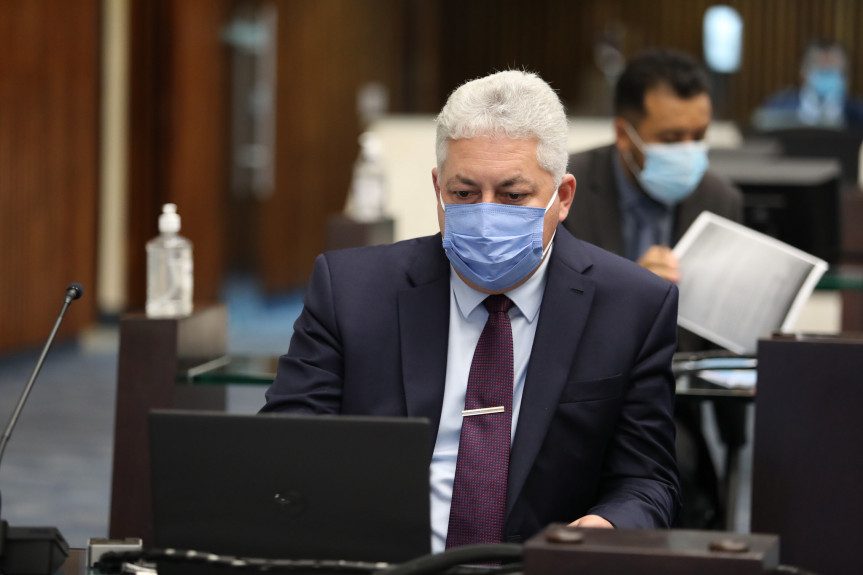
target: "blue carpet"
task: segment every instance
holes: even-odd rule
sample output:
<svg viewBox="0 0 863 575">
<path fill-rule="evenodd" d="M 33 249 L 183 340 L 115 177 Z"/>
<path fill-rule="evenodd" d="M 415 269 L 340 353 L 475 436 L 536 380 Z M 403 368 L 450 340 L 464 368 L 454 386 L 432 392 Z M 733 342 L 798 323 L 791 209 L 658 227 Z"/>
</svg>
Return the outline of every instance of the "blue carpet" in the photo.
<svg viewBox="0 0 863 575">
<path fill-rule="evenodd" d="M 109 505 L 117 355 L 115 350 L 85 351 L 77 345 L 67 343 L 50 352 L 7 446 L 0 472 L 0 489 L 2 493 L 2 517 L 13 526 L 57 526 L 73 547 L 82 547 L 88 537 L 107 536 Z M 0 416 L 5 426 L 40 354 L 34 351 L 4 358 L 0 363 Z"/>
</svg>

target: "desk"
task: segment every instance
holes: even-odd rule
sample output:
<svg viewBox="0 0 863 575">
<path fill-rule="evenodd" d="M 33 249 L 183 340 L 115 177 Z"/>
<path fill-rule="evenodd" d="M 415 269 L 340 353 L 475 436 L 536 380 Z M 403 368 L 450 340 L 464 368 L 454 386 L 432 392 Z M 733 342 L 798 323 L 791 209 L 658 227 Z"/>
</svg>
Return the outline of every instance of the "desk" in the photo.
<svg viewBox="0 0 863 575">
<path fill-rule="evenodd" d="M 863 514 L 863 458 L 859 456 L 863 438 L 863 421 L 860 410 L 863 405 L 863 388 L 860 384 L 863 370 L 863 338 L 847 334 L 833 337 L 776 337 L 759 340 L 759 405 L 755 425 L 755 438 L 753 458 L 752 531 L 776 533 L 781 536 L 783 561 L 825 575 L 863 573 L 863 548 L 860 544 L 860 518 Z"/>
<path fill-rule="evenodd" d="M 152 515 L 150 489 L 148 418 L 150 410 L 158 408 L 179 408 L 225 410 L 225 389 L 215 387 L 205 388 L 177 385 L 176 377 L 182 363 L 191 362 L 199 365 L 224 356 L 227 346 L 227 311 L 224 305 L 196 306 L 196 311 L 189 317 L 173 319 L 151 319 L 142 314 L 127 314 L 121 318 L 116 400 L 110 526 L 109 532 L 112 539 L 141 537 L 146 545 L 152 544 Z"/>
</svg>

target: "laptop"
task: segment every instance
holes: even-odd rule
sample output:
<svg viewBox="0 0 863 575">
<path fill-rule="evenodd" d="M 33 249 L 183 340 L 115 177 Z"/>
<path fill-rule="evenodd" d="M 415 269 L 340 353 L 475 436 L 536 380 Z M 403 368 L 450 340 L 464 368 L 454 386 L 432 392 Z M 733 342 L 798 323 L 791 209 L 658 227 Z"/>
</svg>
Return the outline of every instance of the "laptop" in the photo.
<svg viewBox="0 0 863 575">
<path fill-rule="evenodd" d="M 426 419 L 349 416 L 312 416 L 277 414 L 245 415 L 201 411 L 156 410 L 149 413 L 152 484 L 155 547 L 202 551 L 227 556 L 263 558 L 402 562 L 430 553 L 429 465 L 430 459 L 430 429 Z"/>
</svg>

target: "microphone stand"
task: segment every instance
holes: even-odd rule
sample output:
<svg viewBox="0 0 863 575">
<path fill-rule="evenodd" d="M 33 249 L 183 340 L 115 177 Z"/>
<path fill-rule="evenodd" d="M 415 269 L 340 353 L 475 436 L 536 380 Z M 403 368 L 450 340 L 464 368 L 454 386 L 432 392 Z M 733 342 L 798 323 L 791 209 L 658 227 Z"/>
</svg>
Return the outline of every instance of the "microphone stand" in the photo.
<svg viewBox="0 0 863 575">
<path fill-rule="evenodd" d="M 9 527 L 5 520 L 0 520 L 0 573 L 7 575 L 50 575 L 56 571 L 68 555 L 68 544 L 56 528 L 37 527 L 21 528 Z M 83 289 L 79 283 L 72 283 L 67 287 L 63 305 L 29 380 L 20 397 L 0 439 L 0 463 L 6 446 L 41 368 L 68 307 L 72 301 L 81 297 Z M 2 511 L 2 496 L 0 496 L 0 511 Z"/>
</svg>

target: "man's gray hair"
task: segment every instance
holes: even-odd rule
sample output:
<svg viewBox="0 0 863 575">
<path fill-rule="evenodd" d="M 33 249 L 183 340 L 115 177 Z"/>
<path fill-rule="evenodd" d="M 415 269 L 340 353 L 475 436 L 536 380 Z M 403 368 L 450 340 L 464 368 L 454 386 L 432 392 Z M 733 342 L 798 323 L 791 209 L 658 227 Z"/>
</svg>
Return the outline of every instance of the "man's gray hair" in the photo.
<svg viewBox="0 0 863 575">
<path fill-rule="evenodd" d="M 437 127 L 436 146 L 437 168 L 441 171 L 447 155 L 449 141 L 483 136 L 502 137 L 521 140 L 537 139 L 537 164 L 552 175 L 556 183 L 560 182 L 566 172 L 568 157 L 568 123 L 564 107 L 554 90 L 536 74 L 514 70 L 500 72 L 467 82 L 456 89 L 450 96 L 436 120 Z"/>
</svg>

